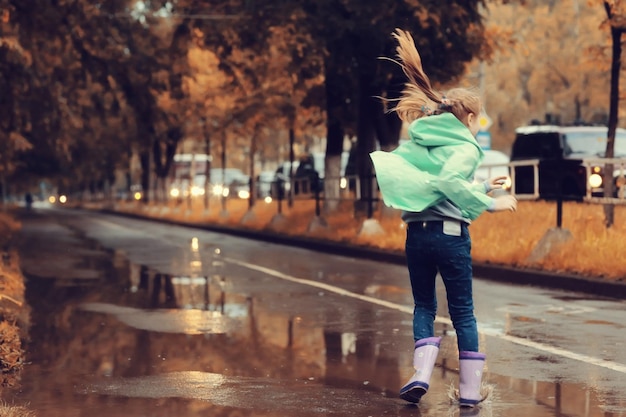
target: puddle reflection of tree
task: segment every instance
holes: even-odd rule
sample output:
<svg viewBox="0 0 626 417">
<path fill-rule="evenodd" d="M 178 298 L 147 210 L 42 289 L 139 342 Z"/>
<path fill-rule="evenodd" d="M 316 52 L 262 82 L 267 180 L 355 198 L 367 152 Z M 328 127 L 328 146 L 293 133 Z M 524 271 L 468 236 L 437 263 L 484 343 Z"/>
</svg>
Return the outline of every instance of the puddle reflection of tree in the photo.
<svg viewBox="0 0 626 417">
<path fill-rule="evenodd" d="M 197 238 L 192 238 L 191 243 L 191 250 L 184 250 L 174 259 L 172 267 L 181 272 L 175 275 L 168 274 L 156 271 L 145 265 L 131 265 L 131 292 L 141 291 L 149 296 L 144 308 L 187 309 L 196 309 L 209 311 L 212 307 L 224 314 L 225 296 L 224 288 L 225 279 L 222 273 L 223 263 L 220 259 L 221 251 L 216 249 L 209 253 L 200 251 L 200 246 Z M 219 292 L 218 299 L 211 301 L 212 287 Z M 205 269 L 209 267 L 209 272 Z"/>
<path fill-rule="evenodd" d="M 140 266 L 140 277 L 138 289 L 149 295 L 147 304 L 145 307 L 154 309 L 159 308 L 171 309 L 184 308 L 189 308 L 205 310 L 210 310 L 211 304 L 210 293 L 211 295 L 211 285 L 210 278 L 205 276 L 179 277 L 153 271 L 145 266 Z M 217 309 L 218 307 L 223 314 L 224 310 L 225 295 L 223 291 L 220 291 Z"/>
<path fill-rule="evenodd" d="M 357 321 L 350 326 L 351 331 L 339 331 L 328 328 L 324 330 L 324 342 L 326 349 L 326 372 L 325 379 L 328 384 L 341 387 L 352 386 L 361 390 L 370 390 L 377 393 L 384 392 L 393 399 L 400 387 L 400 373 L 399 358 L 396 350 L 384 340 L 386 336 L 372 328 L 371 324 L 377 320 L 375 310 L 370 307 L 356 307 L 360 310 L 354 315 Z"/>
</svg>

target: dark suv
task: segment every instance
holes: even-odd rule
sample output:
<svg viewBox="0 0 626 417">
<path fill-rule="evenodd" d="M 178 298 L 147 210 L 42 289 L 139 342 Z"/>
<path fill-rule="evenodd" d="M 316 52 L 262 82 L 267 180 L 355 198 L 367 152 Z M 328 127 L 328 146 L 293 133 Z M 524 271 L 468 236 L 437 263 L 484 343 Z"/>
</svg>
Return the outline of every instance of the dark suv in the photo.
<svg viewBox="0 0 626 417">
<path fill-rule="evenodd" d="M 587 192 L 587 184 L 591 174 L 595 173 L 595 179 L 601 178 L 602 165 L 592 166 L 591 160 L 605 157 L 608 128 L 599 126 L 567 126 L 539 125 L 516 128 L 516 135 L 511 154 L 515 195 L 538 193 L 538 198 L 551 200 L 560 199 L 581 201 Z M 617 129 L 614 151 L 615 158 L 626 158 L 626 129 Z M 594 184 L 592 191 L 595 196 L 602 193 L 601 185 Z M 516 165 L 516 161 L 522 163 L 528 161 L 527 165 Z M 536 159 L 537 164 L 530 163 Z"/>
</svg>

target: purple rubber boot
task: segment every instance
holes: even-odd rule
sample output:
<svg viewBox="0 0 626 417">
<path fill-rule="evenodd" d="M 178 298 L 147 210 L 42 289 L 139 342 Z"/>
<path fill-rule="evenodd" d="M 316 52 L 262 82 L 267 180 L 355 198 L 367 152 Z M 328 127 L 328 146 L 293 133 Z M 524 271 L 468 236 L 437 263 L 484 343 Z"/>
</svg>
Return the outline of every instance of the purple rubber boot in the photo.
<svg viewBox="0 0 626 417">
<path fill-rule="evenodd" d="M 486 357 L 483 353 L 467 351 L 462 351 L 459 355 L 460 380 L 459 387 L 459 402 L 461 407 L 473 407 L 483 400 L 480 392 L 484 365 Z"/>
<path fill-rule="evenodd" d="M 429 387 L 429 383 L 435 363 L 439 348 L 441 337 L 432 337 L 421 339 L 415 342 L 414 358 L 413 365 L 416 371 L 406 384 L 400 389 L 400 398 L 412 403 L 418 403 L 423 395 L 426 393 Z"/>
</svg>

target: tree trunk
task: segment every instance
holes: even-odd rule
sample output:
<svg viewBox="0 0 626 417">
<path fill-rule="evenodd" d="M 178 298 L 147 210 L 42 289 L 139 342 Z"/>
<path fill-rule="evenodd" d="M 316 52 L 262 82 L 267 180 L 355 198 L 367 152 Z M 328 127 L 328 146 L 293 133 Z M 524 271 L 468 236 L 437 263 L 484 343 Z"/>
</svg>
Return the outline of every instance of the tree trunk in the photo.
<svg viewBox="0 0 626 417">
<path fill-rule="evenodd" d="M 151 153 L 147 150 L 140 151 L 141 173 L 141 184 L 143 193 L 142 194 L 142 203 L 149 203 L 149 193 L 151 184 L 150 179 L 150 167 Z"/>
<path fill-rule="evenodd" d="M 183 135 L 180 127 L 168 129 L 166 141 L 155 140 L 153 144 L 153 150 L 154 172 L 156 177 L 157 191 L 155 198 L 158 201 L 164 201 L 168 198 L 165 189 L 165 180 L 170 170 L 179 140 L 181 139 Z"/>
<path fill-rule="evenodd" d="M 260 127 L 256 126 L 252 135 L 251 140 L 249 156 L 249 193 L 248 210 L 252 210 L 256 198 L 257 186 L 256 182 L 255 165 L 255 160 L 257 149 L 257 135 L 259 135 L 259 128 Z"/>
<path fill-rule="evenodd" d="M 341 196 L 341 190 L 340 186 L 341 182 L 341 156 L 327 154 L 325 158 L 324 196 L 324 211 L 327 213 L 338 210 Z"/>
<path fill-rule="evenodd" d="M 0 179 L 1 200 L 3 208 L 3 209 L 6 208 L 7 201 L 6 180 L 5 176 L 1 174 Z"/>
<path fill-rule="evenodd" d="M 327 62 L 325 66 L 326 70 L 325 73 L 326 79 L 325 86 L 326 90 L 327 128 L 327 144 L 325 160 L 324 203 L 323 209 L 325 213 L 330 213 L 337 210 L 339 201 L 339 197 L 338 186 L 336 194 L 333 184 L 335 172 L 329 172 L 333 159 L 340 159 L 343 150 L 344 132 L 340 118 L 338 115 L 345 104 L 339 87 L 343 81 L 340 75 L 333 68 L 332 62 Z"/>
<path fill-rule="evenodd" d="M 368 73 L 361 73 L 359 79 L 359 110 L 357 126 L 357 133 L 358 139 L 356 143 L 357 165 L 357 171 L 360 181 L 360 189 L 361 197 L 355 208 L 357 214 L 365 214 L 368 218 L 372 215 L 374 200 L 377 197 L 373 167 L 369 154 L 376 149 L 375 121 L 380 115 L 381 105 L 380 107 L 379 99 L 374 97 L 378 94 L 372 86 L 373 80 Z"/>
<path fill-rule="evenodd" d="M 618 120 L 619 92 L 619 79 L 621 67 L 621 59 L 622 49 L 621 40 L 623 29 L 615 26 L 611 25 L 612 51 L 609 114 L 606 153 L 606 158 L 613 158 L 614 154 L 614 146 L 616 130 Z M 604 172 L 604 197 L 613 197 L 614 182 L 613 175 L 613 164 L 606 164 Z M 604 204 L 605 222 L 605 227 L 610 228 L 614 223 L 614 205 L 610 204 Z M 611 21 L 612 15 L 610 7 L 605 0 L 605 9 L 608 17 Z"/>
<path fill-rule="evenodd" d="M 207 132 L 206 123 L 203 123 L 204 143 L 205 154 L 206 156 L 204 175 L 204 209 L 208 211 L 209 207 L 210 198 L 209 192 L 211 164 L 212 162 L 211 149 L 210 134 Z"/>
</svg>

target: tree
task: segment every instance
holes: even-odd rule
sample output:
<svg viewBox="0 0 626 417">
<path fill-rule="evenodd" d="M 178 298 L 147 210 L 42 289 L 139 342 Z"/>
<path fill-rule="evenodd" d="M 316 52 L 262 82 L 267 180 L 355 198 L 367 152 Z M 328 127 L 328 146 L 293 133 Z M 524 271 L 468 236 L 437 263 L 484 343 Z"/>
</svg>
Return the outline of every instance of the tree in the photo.
<svg viewBox="0 0 626 417">
<path fill-rule="evenodd" d="M 398 68 L 393 68 L 378 61 L 378 57 L 391 55 L 393 51 L 391 33 L 397 26 L 412 31 L 422 51 L 426 68 L 435 82 L 444 82 L 461 74 L 466 63 L 481 50 L 483 35 L 482 19 L 479 10 L 482 1 L 421 1 L 409 0 L 389 4 L 376 1 L 338 0 L 306 0 L 292 1 L 258 0 L 254 2 L 222 1 L 210 2 L 213 13 L 220 16 L 232 16 L 238 24 L 228 26 L 230 30 L 236 30 L 238 43 L 224 42 L 224 23 L 212 21 L 200 25 L 206 33 L 208 44 L 231 45 L 219 54 L 224 60 L 234 48 L 261 46 L 268 40 L 267 34 L 274 28 L 295 22 L 290 44 L 292 56 L 298 58 L 302 50 L 309 51 L 305 56 L 317 56 L 321 58 L 325 89 L 315 102 L 326 109 L 327 157 L 327 179 L 339 172 L 339 162 L 345 135 L 358 136 L 359 172 L 362 178 L 371 179 L 371 166 L 367 154 L 374 149 L 377 138 L 382 146 L 389 147 L 398 142 L 401 124 L 398 119 L 387 115 L 382 103 L 376 96 L 397 97 L 401 86 Z M 207 6 L 206 2 L 188 0 L 177 5 L 191 14 L 198 12 Z M 290 73 L 304 81 L 314 66 L 289 65 Z M 363 198 L 370 198 L 371 189 L 367 188 Z M 302 64 L 302 59 L 292 59 L 293 64 Z M 246 74 L 254 73 L 255 69 L 251 68 Z"/>
<path fill-rule="evenodd" d="M 0 103 L 0 186 L 2 203 L 6 203 L 8 180 L 19 168 L 19 161 L 16 161 L 16 156 L 32 147 L 31 142 L 23 136 L 29 129 L 26 116 L 27 110 L 23 92 L 28 90 L 31 79 L 28 69 L 28 56 L 19 46 L 15 38 L 11 37 L 0 38 L 0 96 L 4 98 Z"/>
<path fill-rule="evenodd" d="M 483 35 L 482 19 L 479 10 L 482 1 L 447 2 L 413 1 L 396 2 L 391 5 L 383 2 L 342 0 L 344 1 L 304 2 L 309 18 L 309 28 L 325 49 L 325 71 L 328 142 L 327 156 L 340 155 L 343 144 L 343 137 L 346 132 L 353 132 L 356 136 L 357 173 L 361 179 L 362 188 L 360 194 L 365 202 L 374 198 L 372 167 L 368 154 L 375 149 L 377 139 L 382 148 L 391 148 L 398 144 L 401 124 L 397 117 L 388 114 L 382 101 L 376 97 L 382 96 L 392 100 L 398 97 L 405 80 L 398 67 L 377 59 L 382 56 L 391 57 L 396 48 L 390 35 L 397 26 L 413 33 L 427 72 L 434 83 L 443 83 L 460 75 L 469 61 L 480 52 Z"/>
<path fill-rule="evenodd" d="M 243 116 L 250 120 L 248 132 L 261 132 L 257 120 L 264 120 L 265 129 L 272 125 L 268 120 L 281 121 L 291 130 L 310 123 L 300 116 L 317 114 L 313 107 L 326 109 L 327 131 L 327 177 L 337 176 L 344 137 L 358 135 L 362 159 L 367 160 L 367 150 L 372 149 L 377 138 L 385 148 L 398 141 L 399 120 L 385 113 L 382 103 L 373 96 L 393 97 L 399 90 L 398 68 L 385 67 L 377 58 L 392 51 L 390 34 L 397 25 L 412 30 L 423 46 L 425 63 L 435 81 L 442 81 L 459 74 L 467 60 L 479 50 L 482 28 L 477 6 L 483 2 L 440 2 L 407 0 L 389 7 L 374 1 L 338 0 L 258 1 L 252 2 L 182 0 L 176 3 L 136 2 L 120 0 L 94 4 L 86 0 L 41 4 L 35 0 L 1 0 L 15 11 L 12 17 L 21 45 L 31 53 L 33 62 L 27 69 L 41 90 L 38 95 L 48 97 L 45 117 L 40 110 L 32 117 L 40 124 L 41 146 L 35 141 L 35 148 L 52 154 L 58 162 L 58 172 L 91 146 L 105 150 L 108 122 L 124 127 L 125 146 L 137 149 L 144 165 L 142 183 L 147 190 L 150 170 L 161 176 L 166 174 L 176 145 L 188 129 L 188 117 L 199 108 L 184 88 L 184 79 L 191 76 L 188 61 L 189 48 L 199 32 L 203 37 L 202 48 L 211 49 L 219 59 L 219 69 L 233 82 L 229 89 L 238 108 L 222 119 L 237 120 L 241 126 L 247 126 Z M 280 118 L 266 106 L 257 106 L 263 99 L 286 112 L 286 117 Z M 85 166 L 85 177 L 95 175 L 96 166 Z M 265 117 L 252 116 L 250 109 L 265 113 Z M 324 82 L 325 92 L 316 87 Z M 370 168 L 363 163 L 364 174 Z M 38 11 L 33 19 L 32 10 Z"/>
<path fill-rule="evenodd" d="M 618 120 L 621 65 L 622 49 L 622 36 L 626 31 L 626 4 L 619 0 L 613 1 L 604 0 L 603 3 L 610 29 L 612 45 L 610 91 L 609 107 L 608 130 L 606 152 L 606 158 L 614 158 L 614 151 L 615 137 Z M 614 188 L 614 179 L 613 164 L 606 164 L 604 172 L 604 197 L 612 197 Z M 606 228 L 610 228 L 614 222 L 614 207 L 611 203 L 604 206 Z"/>
<path fill-rule="evenodd" d="M 244 148 L 251 150 L 249 168 L 250 176 L 255 177 L 257 150 L 266 149 L 265 140 L 276 137 L 262 132 L 283 128 L 290 131 L 290 138 L 298 133 L 302 136 L 306 130 L 314 129 L 317 121 L 315 108 L 321 104 L 315 99 L 321 79 L 320 75 L 321 61 L 319 54 L 311 52 L 309 35 L 301 29 L 299 14 L 287 15 L 284 21 L 274 24 L 269 22 L 276 22 L 278 6 L 274 11 L 263 8 L 277 6 L 268 4 L 261 7 L 242 7 L 240 15 L 232 15 L 235 2 L 216 2 L 211 9 L 217 20 L 199 19 L 189 24 L 204 35 L 204 47 L 212 51 L 219 58 L 219 67 L 232 82 L 227 91 L 234 103 L 227 120 L 217 124 L 222 129 L 235 126 L 240 138 L 250 138 Z M 203 16 L 200 11 L 207 4 L 191 1 L 186 3 L 186 12 L 192 16 Z M 224 101 L 219 96 L 226 93 L 219 91 L 211 94 L 218 101 Z M 269 147 L 277 150 L 283 147 L 274 145 Z M 294 151 L 290 149 L 290 159 Z"/>
<path fill-rule="evenodd" d="M 51 174 L 58 170 L 59 162 L 55 155 L 45 151 L 62 145 L 49 140 L 56 137 L 59 131 L 61 115 L 55 102 L 57 97 L 47 86 L 45 74 L 37 71 L 37 55 L 21 42 L 20 29 L 31 24 L 22 20 L 20 8 L 4 0 L 0 3 L 3 14 L 1 23 L 2 33 L 0 40 L 0 93 L 2 97 L 0 110 L 0 140 L 2 151 L 0 158 L 2 167 L 3 195 L 7 190 L 6 182 L 10 181 L 22 188 L 30 186 L 27 175 L 22 174 L 34 169 L 43 174 Z M 40 155 L 39 162 L 29 156 L 36 152 Z"/>
<path fill-rule="evenodd" d="M 483 85 L 485 108 L 494 122 L 490 129 L 493 148 L 509 153 L 514 137 L 515 128 L 527 124 L 532 120 L 544 121 L 548 119 L 565 124 L 577 122 L 606 124 L 608 112 L 610 59 L 610 46 L 605 31 L 599 30 L 605 15 L 600 0 L 593 2 L 585 0 L 544 1 L 538 0 L 511 1 L 490 0 L 485 15 L 487 41 L 494 52 L 488 60 L 476 59 L 469 67 L 465 82 L 471 85 Z"/>
<path fill-rule="evenodd" d="M 179 53 L 186 57 L 185 40 L 187 36 L 187 25 L 176 25 L 173 20 L 163 19 L 138 8 L 135 2 L 120 0 L 97 4 L 82 0 L 52 4 L 40 4 L 34 0 L 18 1 L 2 0 L 16 10 L 11 19 L 17 29 L 19 42 L 30 54 L 32 62 L 28 70 L 36 82 L 40 97 L 49 97 L 48 106 L 29 105 L 29 109 L 39 109 L 32 122 L 45 124 L 36 131 L 42 138 L 40 145 L 36 140 L 30 157 L 39 160 L 43 155 L 53 155 L 59 162 L 55 168 L 61 174 L 68 175 L 68 164 L 75 170 L 76 154 L 85 152 L 90 146 L 114 152 L 104 137 L 111 138 L 105 127 L 118 124 L 118 140 L 128 148 L 123 154 L 128 154 L 136 147 L 143 165 L 142 184 L 148 191 L 150 170 L 162 175 L 167 170 L 177 142 L 182 137 L 181 116 L 176 113 L 167 114 L 157 105 L 157 95 L 167 92 L 175 99 L 180 99 L 180 78 L 185 69 Z M 167 6 L 159 9 L 161 16 L 167 15 Z M 49 110 L 51 116 L 41 115 L 41 109 Z M 128 119 L 126 109 L 132 110 L 134 117 Z M 160 158 L 160 152 L 165 152 L 170 157 Z M 88 176 L 103 176 L 89 171 Z M 110 163 L 101 168 L 110 171 Z M 76 182 L 76 177 L 72 175 L 70 182 Z M 171 62 L 177 62 L 180 66 L 174 67 Z"/>
</svg>

